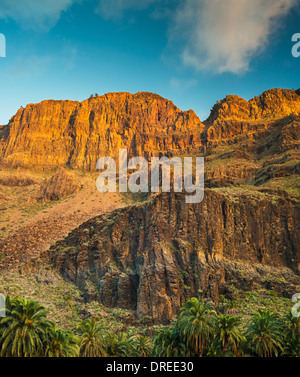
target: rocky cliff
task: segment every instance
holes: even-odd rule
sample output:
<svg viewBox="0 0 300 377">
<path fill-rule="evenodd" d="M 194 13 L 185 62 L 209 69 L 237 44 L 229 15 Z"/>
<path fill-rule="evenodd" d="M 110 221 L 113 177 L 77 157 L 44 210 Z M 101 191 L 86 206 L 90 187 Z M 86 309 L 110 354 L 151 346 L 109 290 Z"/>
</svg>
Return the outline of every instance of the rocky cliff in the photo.
<svg viewBox="0 0 300 377">
<path fill-rule="evenodd" d="M 127 148 L 130 156 L 142 155 L 148 157 L 161 154 L 191 151 L 201 144 L 201 132 L 205 127 L 192 110 L 184 112 L 180 111 L 172 102 L 152 93 L 138 93 L 134 95 L 127 93 L 113 93 L 98 97 L 93 97 L 82 102 L 49 100 L 36 104 L 31 104 L 19 110 L 6 127 L 0 128 L 0 150 L 1 162 L 14 167 L 19 166 L 49 168 L 60 165 L 64 165 L 74 168 L 89 170 L 95 170 L 97 159 L 103 156 L 116 156 L 120 148 Z"/>
<path fill-rule="evenodd" d="M 300 104 L 299 91 L 280 89 L 272 89 L 262 93 L 259 97 L 255 96 L 254 98 L 247 101 L 240 97 L 235 95 L 229 95 L 224 99 L 216 103 L 212 109 L 209 118 L 207 119 L 207 123 L 212 123 L 218 120 L 244 120 L 242 121 L 251 120 L 260 120 L 268 118 L 282 118 L 293 114 L 295 115 L 300 114 Z"/>
<path fill-rule="evenodd" d="M 215 104 L 208 119 L 204 122 L 206 127 L 202 135 L 205 146 L 214 147 L 220 143 L 232 143 L 235 137 L 240 138 L 241 134 L 252 143 L 253 139 L 261 139 L 268 135 L 276 125 L 279 127 L 291 123 L 296 119 L 299 119 L 300 111 L 300 91 L 277 89 L 272 89 L 259 96 L 247 101 L 240 97 L 231 95 L 220 101 Z"/>
<path fill-rule="evenodd" d="M 244 290 L 268 288 L 290 298 L 298 290 L 300 251 L 299 227 L 300 167 L 300 91 L 273 89 L 249 101 L 236 96 L 228 96 L 213 107 L 210 117 L 202 123 L 193 111 L 182 112 L 170 101 L 152 93 L 113 93 L 81 102 L 67 101 L 46 101 L 20 109 L 7 126 L 0 127 L 0 164 L 15 167 L 21 166 L 48 169 L 63 165 L 76 169 L 95 170 L 97 157 L 106 156 L 117 156 L 120 148 L 128 148 L 129 156 L 180 155 L 191 154 L 205 156 L 205 197 L 201 204 L 186 204 L 184 195 L 160 194 L 139 205 L 128 207 L 90 220 L 71 232 L 66 238 L 58 242 L 41 256 L 42 263 L 49 262 L 68 280 L 80 287 L 87 301 L 97 300 L 109 307 L 119 307 L 134 310 L 138 318 L 149 316 L 157 323 L 167 323 L 173 319 L 183 301 L 203 290 L 205 297 L 217 301 L 220 294 L 228 293 L 232 284 Z M 50 178 L 55 190 L 60 187 L 60 179 Z"/>
<path fill-rule="evenodd" d="M 82 290 L 87 301 L 96 300 L 109 307 L 117 307 L 135 310 L 138 317 L 151 316 L 155 322 L 167 322 L 173 319 L 183 301 L 197 294 L 199 289 L 203 290 L 205 297 L 217 301 L 220 294 L 226 293 L 231 283 L 241 289 L 250 290 L 264 288 L 273 289 L 281 294 L 290 296 L 296 288 L 300 264 L 299 247 L 300 241 L 299 234 L 300 207 L 292 201 L 274 197 L 269 194 L 240 192 L 233 189 L 206 190 L 204 201 L 195 205 L 186 204 L 182 195 L 168 194 L 161 194 L 142 205 L 134 206 L 88 221 L 50 249 L 42 258 L 50 262 L 69 281 L 73 282 Z"/>
<path fill-rule="evenodd" d="M 8 125 L 0 127 L 0 164 L 8 166 L 38 167 L 44 169 L 51 169 L 57 166 L 66 166 L 77 169 L 94 170 L 98 158 L 102 156 L 118 156 L 119 148 L 127 148 L 130 156 L 141 155 L 145 157 L 165 155 L 178 155 L 196 153 L 211 153 L 212 148 L 222 145 L 230 145 L 244 142 L 242 153 L 257 153 L 257 148 L 264 148 L 258 143 L 270 138 L 270 134 L 281 132 L 279 141 L 287 150 L 295 147 L 290 142 L 299 146 L 299 127 L 300 99 L 299 91 L 279 89 L 272 89 L 248 101 L 236 96 L 228 96 L 214 106 L 208 119 L 203 124 L 193 111 L 181 111 L 170 101 L 152 93 L 141 92 L 136 94 L 122 93 L 113 93 L 91 98 L 82 102 L 49 100 L 36 104 L 30 104 L 20 109 L 11 119 Z"/>
</svg>

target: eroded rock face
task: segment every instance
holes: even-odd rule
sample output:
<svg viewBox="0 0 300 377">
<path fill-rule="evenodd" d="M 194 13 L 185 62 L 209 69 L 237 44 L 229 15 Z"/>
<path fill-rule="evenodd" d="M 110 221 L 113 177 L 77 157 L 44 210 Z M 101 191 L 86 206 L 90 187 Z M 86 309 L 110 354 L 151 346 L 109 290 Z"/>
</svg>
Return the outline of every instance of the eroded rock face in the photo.
<svg viewBox="0 0 300 377">
<path fill-rule="evenodd" d="M 241 139 L 240 134 L 249 144 L 248 150 L 251 150 L 251 145 L 259 140 L 267 139 L 271 133 L 276 129 L 283 129 L 292 136 L 295 131 L 299 134 L 299 124 L 298 126 L 300 111 L 300 96 L 297 91 L 280 89 L 272 89 L 259 96 L 247 101 L 240 97 L 231 95 L 216 103 L 212 109 L 209 117 L 204 123 L 206 127 L 202 134 L 202 139 L 206 149 L 215 147 L 223 143 L 233 143 L 235 138 Z M 296 130 L 293 130 L 296 122 Z"/>
<path fill-rule="evenodd" d="M 196 295 L 199 289 L 204 290 L 204 296 L 216 301 L 220 293 L 224 293 L 232 282 L 242 289 L 249 290 L 265 287 L 279 291 L 282 295 L 290 295 L 295 288 L 298 281 L 299 265 L 299 224 L 300 210 L 293 202 L 258 193 L 252 195 L 237 193 L 228 189 L 206 190 L 204 201 L 199 204 L 186 204 L 183 196 L 178 194 L 161 194 L 144 204 L 123 209 L 91 220 L 76 229 L 64 240 L 59 242 L 44 254 L 64 277 L 81 288 L 87 300 L 98 300 L 106 306 L 126 308 L 135 310 L 138 317 L 150 316 L 158 323 L 170 321 L 176 314 L 181 304 L 187 299 Z M 280 278 L 284 276 L 286 283 L 279 284 Z"/>
<path fill-rule="evenodd" d="M 113 93 L 81 102 L 69 101 L 44 101 L 38 104 L 27 105 L 25 109 L 20 109 L 7 126 L 0 129 L 0 154 L 2 162 L 14 166 L 37 166 L 45 169 L 60 165 L 67 165 L 73 168 L 95 170 L 97 159 L 103 156 L 117 157 L 119 149 L 127 148 L 130 156 L 141 156 L 148 157 L 154 155 L 191 150 L 201 144 L 200 135 L 204 126 L 192 110 L 184 112 L 180 111 L 172 102 L 152 93 L 139 93 L 134 95 L 127 93 Z"/>
<path fill-rule="evenodd" d="M 207 121 L 208 123 L 212 123 L 218 120 L 223 120 L 227 119 L 234 120 L 257 120 L 271 117 L 272 118 L 282 118 L 293 114 L 295 115 L 300 114 L 300 99 L 298 91 L 283 89 L 272 89 L 262 93 L 259 97 L 255 96 L 252 100 L 247 101 L 240 97 L 235 95 L 229 95 L 224 99 L 215 104 Z"/>
<path fill-rule="evenodd" d="M 214 106 L 208 119 L 203 124 L 193 111 L 181 111 L 170 101 L 152 93 L 143 92 L 135 94 L 125 93 L 111 93 L 81 102 L 48 100 L 37 104 L 31 104 L 21 109 L 11 119 L 7 126 L 0 126 L 0 162 L 14 167 L 21 166 L 49 169 L 60 165 L 89 170 L 95 170 L 97 159 L 103 156 L 118 157 L 118 150 L 125 147 L 129 152 L 129 157 L 136 156 L 146 157 L 166 155 L 177 155 L 191 153 L 202 153 L 222 143 L 232 143 L 235 136 L 243 135 L 252 143 L 254 134 L 264 138 L 273 127 L 293 123 L 293 119 L 288 117 L 300 115 L 300 98 L 299 91 L 279 89 L 272 89 L 248 101 L 236 96 L 228 96 Z M 289 132 L 293 131 L 290 127 Z"/>
</svg>

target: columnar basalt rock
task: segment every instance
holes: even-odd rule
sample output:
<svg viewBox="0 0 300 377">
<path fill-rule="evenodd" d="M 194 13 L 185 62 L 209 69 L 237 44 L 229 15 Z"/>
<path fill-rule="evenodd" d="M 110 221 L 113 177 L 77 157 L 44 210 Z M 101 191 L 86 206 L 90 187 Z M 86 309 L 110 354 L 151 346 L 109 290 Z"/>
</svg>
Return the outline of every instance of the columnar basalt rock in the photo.
<svg viewBox="0 0 300 377">
<path fill-rule="evenodd" d="M 170 101 L 152 93 L 142 92 L 136 94 L 124 93 L 110 93 L 103 96 L 93 97 L 82 102 L 49 100 L 36 104 L 30 104 L 20 109 L 11 119 L 8 125 L 0 127 L 0 162 L 13 166 L 39 167 L 47 169 L 62 165 L 94 171 L 97 159 L 103 156 L 116 157 L 120 148 L 127 148 L 130 156 L 142 155 L 147 158 L 154 156 L 205 152 L 207 148 L 226 142 L 241 134 L 250 137 L 255 133 L 263 135 L 273 125 L 274 121 L 292 115 L 300 115 L 300 99 L 299 92 L 294 90 L 272 89 L 248 101 L 236 96 L 228 96 L 214 106 L 208 119 L 203 124 L 193 110 L 181 111 Z"/>
<path fill-rule="evenodd" d="M 300 243 L 299 232 L 300 208 L 290 201 L 278 198 L 276 202 L 267 194 L 258 193 L 251 196 L 222 190 L 206 190 L 204 202 L 194 205 L 186 204 L 182 194 L 160 194 L 145 204 L 131 207 L 89 221 L 75 230 L 64 240 L 59 242 L 42 256 L 49 260 L 64 277 L 81 288 L 87 300 L 97 300 L 106 306 L 127 308 L 135 310 L 138 317 L 151 316 L 157 322 L 168 322 L 174 317 L 183 301 L 197 294 L 199 289 L 203 290 L 206 297 L 216 301 L 220 293 L 224 293 L 232 282 L 241 289 L 249 290 L 270 286 L 284 295 L 289 295 L 296 286 L 298 279 L 300 256 L 298 247 Z M 285 276 L 286 284 L 279 285 L 277 277 Z M 276 275 L 277 268 L 281 271 Z"/>
<path fill-rule="evenodd" d="M 189 150 L 193 150 L 201 144 L 200 136 L 204 126 L 192 110 L 183 112 L 178 109 L 172 102 L 152 93 L 138 93 L 134 95 L 127 93 L 113 93 L 95 98 L 91 98 L 82 102 L 49 100 L 36 104 L 27 105 L 25 109 L 20 109 L 7 126 L 0 129 L 0 154 L 2 162 L 15 166 L 20 166 L 48 168 L 61 165 L 88 170 L 95 170 L 97 159 L 103 156 L 117 156 L 120 148 L 128 148 L 130 156 L 142 155 L 146 157 L 168 153 L 178 153 Z"/>
</svg>

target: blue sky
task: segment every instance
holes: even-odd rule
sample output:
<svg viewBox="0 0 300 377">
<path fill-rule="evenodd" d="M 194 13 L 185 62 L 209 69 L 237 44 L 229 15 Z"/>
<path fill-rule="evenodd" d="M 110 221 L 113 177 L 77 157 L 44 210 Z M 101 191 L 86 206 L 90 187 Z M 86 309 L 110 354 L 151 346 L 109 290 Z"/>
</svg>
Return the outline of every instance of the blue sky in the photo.
<svg viewBox="0 0 300 377">
<path fill-rule="evenodd" d="M 300 0 L 96 0 L 0 0 L 0 32 L 6 36 L 6 58 L 0 58 L 0 124 L 6 124 L 21 106 L 47 99 L 66 99 L 83 101 L 93 93 L 103 94 L 109 92 L 127 91 L 133 93 L 140 91 L 154 92 L 173 101 L 175 105 L 184 110 L 193 109 L 202 120 L 206 119 L 212 106 L 228 94 L 236 94 L 248 100 L 270 88 L 300 88 L 300 58 L 294 58 L 291 53 L 293 44 L 291 40 L 293 34 L 300 33 Z"/>
</svg>

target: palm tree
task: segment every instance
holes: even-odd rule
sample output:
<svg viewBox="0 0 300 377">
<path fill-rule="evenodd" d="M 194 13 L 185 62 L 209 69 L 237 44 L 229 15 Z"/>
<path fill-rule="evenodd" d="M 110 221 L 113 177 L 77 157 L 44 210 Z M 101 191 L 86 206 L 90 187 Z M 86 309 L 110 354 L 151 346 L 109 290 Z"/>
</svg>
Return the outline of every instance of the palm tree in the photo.
<svg viewBox="0 0 300 377">
<path fill-rule="evenodd" d="M 281 356 L 290 357 L 300 357 L 300 342 L 299 338 L 292 338 L 294 339 L 290 339 L 285 345 Z"/>
<path fill-rule="evenodd" d="M 137 356 L 140 357 L 148 357 L 151 355 L 152 351 L 152 344 L 149 338 L 145 336 L 138 336 L 135 340 L 134 348 L 136 349 Z"/>
<path fill-rule="evenodd" d="M 80 338 L 79 351 L 79 355 L 82 357 L 103 357 L 107 356 L 107 352 L 104 337 L 104 329 L 102 325 L 98 325 L 94 319 L 86 319 L 79 324 L 75 331 L 79 334 Z"/>
<path fill-rule="evenodd" d="M 232 351 L 236 356 L 240 355 L 239 349 L 239 345 L 243 343 L 246 339 L 240 330 L 239 326 L 241 322 L 240 318 L 230 315 L 220 315 L 216 317 L 215 326 L 214 331 L 215 329 L 215 337 L 216 343 L 220 345 L 222 352 L 225 354 Z"/>
<path fill-rule="evenodd" d="M 234 315 L 238 314 L 239 310 L 237 307 L 237 304 L 235 300 L 229 300 L 229 302 L 227 302 L 226 307 L 226 314 L 232 315 L 236 314 Z"/>
<path fill-rule="evenodd" d="M 25 357 L 30 357 L 43 356 L 46 343 L 47 345 L 47 330 L 53 325 L 46 317 L 47 312 L 41 305 L 34 301 L 17 297 L 13 299 L 7 297 L 6 317 L 1 319 L 0 326 L 2 329 L 2 336 L 0 352 L 0 356 Z"/>
<path fill-rule="evenodd" d="M 69 310 L 71 306 L 70 303 L 72 299 L 72 296 L 70 294 L 66 294 L 64 295 L 64 299 L 66 302 L 67 306 L 67 310 Z"/>
<path fill-rule="evenodd" d="M 105 343 L 106 341 L 108 355 L 114 357 L 132 357 L 136 355 L 135 344 L 135 338 L 131 335 L 125 332 L 118 332 L 117 334 L 113 333 L 109 333 L 105 338 Z"/>
<path fill-rule="evenodd" d="M 214 307 L 212 303 L 205 303 L 203 299 L 198 299 L 194 297 L 182 305 L 179 314 L 177 321 L 178 328 L 180 332 L 186 341 L 188 348 L 192 348 L 197 356 L 202 357 L 205 349 L 208 346 L 210 338 L 212 334 L 212 329 L 213 319 L 216 314 Z"/>
<path fill-rule="evenodd" d="M 294 338 L 299 340 L 300 336 L 300 317 L 294 317 L 290 311 L 289 313 L 284 316 L 284 320 L 285 328 L 284 334 L 286 338 Z"/>
<path fill-rule="evenodd" d="M 298 317 L 294 317 L 290 311 L 289 313 L 284 316 L 284 342 L 285 344 L 282 356 L 291 356 L 295 357 L 300 355 L 300 318 Z"/>
<path fill-rule="evenodd" d="M 180 357 L 189 356 L 190 353 L 186 346 L 186 343 L 181 335 L 178 330 L 176 324 L 171 328 L 166 327 L 161 329 L 154 335 L 153 339 L 154 343 L 153 352 L 153 356 L 158 357 Z"/>
<path fill-rule="evenodd" d="M 253 314 L 247 327 L 246 333 L 247 343 L 249 350 L 257 356 L 261 357 L 265 357 L 278 356 L 280 351 L 282 351 L 282 342 L 283 334 L 282 323 L 279 318 L 278 314 L 270 312 L 269 310 L 259 310 L 257 313 Z"/>
<path fill-rule="evenodd" d="M 70 333 L 60 329 L 58 329 L 55 325 L 48 330 L 48 344 L 45 352 L 45 356 L 50 357 L 73 357 L 78 355 L 78 346 L 74 335 Z"/>
</svg>

